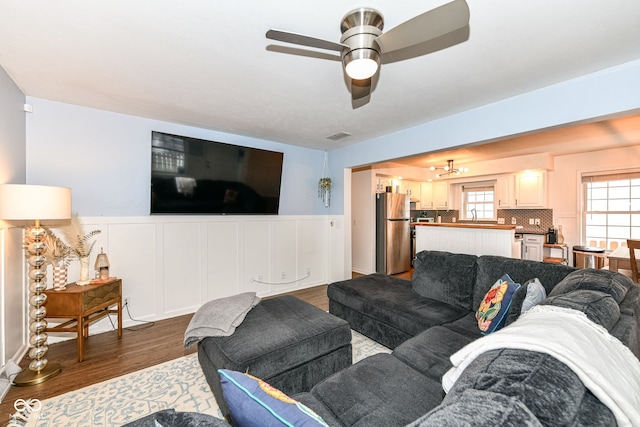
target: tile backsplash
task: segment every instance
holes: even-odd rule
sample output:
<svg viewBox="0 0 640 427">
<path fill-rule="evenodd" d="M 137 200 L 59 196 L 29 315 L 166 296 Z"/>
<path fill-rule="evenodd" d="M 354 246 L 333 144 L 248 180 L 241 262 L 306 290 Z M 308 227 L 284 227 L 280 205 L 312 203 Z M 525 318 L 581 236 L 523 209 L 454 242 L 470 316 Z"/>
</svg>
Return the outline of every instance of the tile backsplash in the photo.
<svg viewBox="0 0 640 427">
<path fill-rule="evenodd" d="M 517 232 L 537 234 L 546 233 L 549 228 L 553 226 L 553 209 L 498 209 L 497 214 L 498 219 L 504 219 L 504 224 L 512 224 L 512 218 L 516 218 L 516 225 L 524 227 Z M 411 210 L 411 214 L 412 221 L 419 217 L 434 218 L 440 216 L 443 223 L 451 223 L 459 219 L 459 210 Z M 538 226 L 529 224 L 529 219 L 540 219 L 540 225 Z M 485 221 L 479 220 L 478 223 L 497 223 L 494 221 Z M 460 221 L 464 223 L 470 221 Z"/>
<path fill-rule="evenodd" d="M 527 233 L 546 233 L 549 228 L 553 227 L 553 209 L 498 209 L 497 214 L 498 219 L 503 218 L 505 224 L 512 224 L 512 218 L 516 218 L 516 225 L 523 226 L 523 229 L 518 232 Z M 529 224 L 529 219 L 540 219 L 540 225 L 538 226 Z"/>
</svg>

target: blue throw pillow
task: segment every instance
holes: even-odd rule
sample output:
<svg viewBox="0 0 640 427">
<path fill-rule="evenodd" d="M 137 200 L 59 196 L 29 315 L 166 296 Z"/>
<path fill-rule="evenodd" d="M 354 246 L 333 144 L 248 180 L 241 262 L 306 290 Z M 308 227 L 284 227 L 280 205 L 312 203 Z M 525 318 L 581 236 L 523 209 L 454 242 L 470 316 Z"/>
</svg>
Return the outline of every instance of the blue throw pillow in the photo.
<svg viewBox="0 0 640 427">
<path fill-rule="evenodd" d="M 485 295 L 476 313 L 476 318 L 479 328 L 483 334 L 488 334 L 500 329 L 504 326 L 507 312 L 509 308 L 514 293 L 521 285 L 512 281 L 509 275 L 505 274 L 497 281 L 494 284 Z"/>
<path fill-rule="evenodd" d="M 234 426 L 239 427 L 280 427 L 284 426 L 319 427 L 328 427 L 326 423 L 316 414 L 312 410 L 301 403 L 296 401 L 265 382 L 248 374 L 229 370 L 219 369 L 219 373 L 224 397 L 229 409 Z"/>
<path fill-rule="evenodd" d="M 545 299 L 547 295 L 544 287 L 541 283 L 538 278 L 534 278 L 529 280 L 524 286 L 527 288 L 526 293 L 526 297 L 522 303 L 520 315 L 526 312 L 534 306 L 538 304 Z"/>
</svg>

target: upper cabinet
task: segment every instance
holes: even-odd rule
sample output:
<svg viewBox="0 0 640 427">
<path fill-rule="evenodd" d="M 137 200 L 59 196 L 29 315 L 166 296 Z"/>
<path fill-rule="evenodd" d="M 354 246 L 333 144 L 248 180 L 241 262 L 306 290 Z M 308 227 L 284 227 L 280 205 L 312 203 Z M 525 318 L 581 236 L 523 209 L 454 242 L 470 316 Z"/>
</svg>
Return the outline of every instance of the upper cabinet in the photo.
<svg viewBox="0 0 640 427">
<path fill-rule="evenodd" d="M 515 203 L 511 207 L 522 208 L 545 208 L 547 204 L 546 199 L 547 192 L 546 189 L 546 171 L 532 171 L 530 172 L 524 172 L 515 175 L 515 195 L 514 193 Z"/>
<path fill-rule="evenodd" d="M 431 182 L 421 182 L 420 185 L 420 196 L 419 209 L 424 210 L 433 209 L 433 186 Z"/>
<path fill-rule="evenodd" d="M 446 210 L 449 208 L 449 182 L 445 181 L 437 181 L 433 183 L 433 205 L 435 209 L 439 209 Z"/>
<path fill-rule="evenodd" d="M 423 210 L 431 209 L 448 210 L 449 208 L 449 183 L 446 181 L 438 181 L 436 182 L 422 182 L 420 185 L 420 199 L 419 208 Z"/>
<path fill-rule="evenodd" d="M 499 209 L 503 209 L 510 208 L 514 207 L 515 202 L 515 198 L 514 175 L 505 175 L 497 178 L 495 186 L 495 200 L 497 205 L 496 208 Z"/>
<path fill-rule="evenodd" d="M 412 201 L 420 199 L 421 193 L 421 183 L 416 181 L 406 180 L 401 180 L 400 187 L 400 193 L 408 195 Z"/>
</svg>

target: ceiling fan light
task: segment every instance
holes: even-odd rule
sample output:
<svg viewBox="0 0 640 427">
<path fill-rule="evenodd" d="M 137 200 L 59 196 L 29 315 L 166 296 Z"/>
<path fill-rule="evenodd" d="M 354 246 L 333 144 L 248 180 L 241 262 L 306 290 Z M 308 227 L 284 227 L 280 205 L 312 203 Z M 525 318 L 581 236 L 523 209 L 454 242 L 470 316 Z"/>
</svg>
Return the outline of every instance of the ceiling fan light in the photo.
<svg viewBox="0 0 640 427">
<path fill-rule="evenodd" d="M 380 61 L 378 52 L 372 49 L 359 49 L 348 52 L 344 57 L 345 71 L 350 78 L 357 80 L 362 80 L 367 79 L 375 75 L 379 67 Z"/>
</svg>

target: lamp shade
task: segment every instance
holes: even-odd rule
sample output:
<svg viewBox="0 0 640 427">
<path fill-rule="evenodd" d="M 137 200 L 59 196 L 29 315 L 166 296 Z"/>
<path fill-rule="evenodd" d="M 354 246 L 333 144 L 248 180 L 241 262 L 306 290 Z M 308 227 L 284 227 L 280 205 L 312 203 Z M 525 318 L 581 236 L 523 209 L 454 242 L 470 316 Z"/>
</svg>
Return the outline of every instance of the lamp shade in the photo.
<svg viewBox="0 0 640 427">
<path fill-rule="evenodd" d="M 71 192 L 70 188 L 49 186 L 18 184 L 2 184 L 0 187 L 0 219 L 5 220 L 42 220 L 67 219 L 71 217 Z"/>
</svg>

